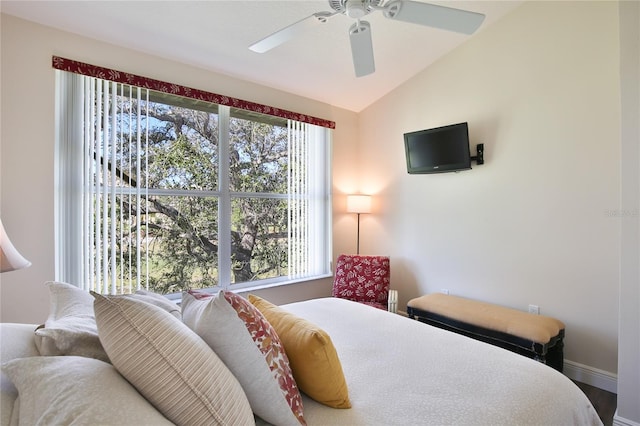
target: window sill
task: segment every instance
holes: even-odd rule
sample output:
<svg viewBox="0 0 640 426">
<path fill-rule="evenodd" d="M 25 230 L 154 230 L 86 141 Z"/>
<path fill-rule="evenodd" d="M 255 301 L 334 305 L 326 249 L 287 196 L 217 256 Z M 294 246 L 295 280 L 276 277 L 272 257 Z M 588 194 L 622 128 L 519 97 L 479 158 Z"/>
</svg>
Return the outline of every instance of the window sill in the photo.
<svg viewBox="0 0 640 426">
<path fill-rule="evenodd" d="M 236 287 L 233 285 L 230 286 L 229 290 L 237 293 L 241 293 L 262 290 L 270 288 L 289 285 L 294 284 L 298 284 L 303 282 L 312 281 L 328 278 L 333 276 L 333 274 L 327 274 L 319 275 L 311 277 L 283 281 L 267 283 L 266 282 L 260 283 L 256 283 L 256 285 L 243 287 Z"/>
<path fill-rule="evenodd" d="M 231 284 L 227 290 L 236 293 L 247 293 L 271 288 L 284 286 L 323 279 L 333 277 L 333 273 L 328 273 L 311 277 L 302 278 L 283 281 L 276 281 L 264 280 L 259 283 L 255 283 L 255 285 L 249 285 L 252 283 L 245 283 L 237 285 Z M 179 304 L 181 300 L 182 293 L 171 293 L 164 296 L 173 301 Z M 215 293 L 225 288 L 222 287 L 214 287 L 206 289 L 201 289 L 204 291 Z"/>
</svg>

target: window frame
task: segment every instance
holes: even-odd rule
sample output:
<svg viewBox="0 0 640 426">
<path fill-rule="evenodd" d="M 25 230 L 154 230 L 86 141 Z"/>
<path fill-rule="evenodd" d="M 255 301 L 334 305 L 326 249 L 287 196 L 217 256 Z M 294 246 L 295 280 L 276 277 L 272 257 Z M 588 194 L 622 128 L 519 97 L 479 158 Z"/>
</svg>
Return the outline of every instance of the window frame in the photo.
<svg viewBox="0 0 640 426">
<path fill-rule="evenodd" d="M 234 291 L 245 291 L 316 280 L 331 276 L 331 241 L 332 237 L 331 176 L 331 127 L 324 127 L 326 141 L 324 175 L 324 224 L 321 228 L 323 235 L 324 268 L 322 272 L 302 277 L 293 277 L 289 275 L 259 280 L 236 283 L 231 282 L 231 264 L 231 203 L 234 198 L 287 198 L 290 194 L 239 192 L 231 191 L 229 185 L 229 149 L 229 121 L 232 115 L 232 107 L 225 105 L 212 105 L 208 101 L 196 100 L 196 102 L 217 110 L 219 122 L 219 138 L 218 189 L 211 191 L 149 189 L 149 195 L 210 196 L 218 199 L 218 285 L 209 290 L 226 289 Z M 63 93 L 60 84 L 56 84 L 56 96 L 59 101 L 56 108 L 56 119 L 59 124 L 56 140 L 56 271 L 55 275 L 57 280 L 64 281 L 83 287 L 87 285 L 77 273 L 71 273 L 73 259 L 80 254 L 77 247 L 72 249 L 64 240 L 68 238 L 78 243 L 80 236 L 71 224 L 75 219 L 62 211 L 64 202 L 60 200 L 69 195 L 77 186 L 77 177 L 69 175 L 69 167 L 62 158 L 60 145 L 64 139 L 78 137 L 76 129 L 66 129 L 62 122 L 69 119 L 64 113 L 70 102 L 77 101 L 80 96 L 76 87 L 69 93 Z M 246 111 L 247 119 L 251 120 L 260 113 L 253 111 Z M 233 107 L 234 117 L 239 110 L 242 115 L 242 110 Z M 161 93 L 162 97 L 174 95 Z"/>
</svg>

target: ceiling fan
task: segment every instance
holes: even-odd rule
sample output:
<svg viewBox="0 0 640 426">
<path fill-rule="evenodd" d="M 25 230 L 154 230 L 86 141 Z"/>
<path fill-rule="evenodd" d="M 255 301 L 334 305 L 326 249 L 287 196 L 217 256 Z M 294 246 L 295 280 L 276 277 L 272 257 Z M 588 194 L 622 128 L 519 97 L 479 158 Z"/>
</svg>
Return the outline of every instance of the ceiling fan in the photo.
<svg viewBox="0 0 640 426">
<path fill-rule="evenodd" d="M 476 31 L 486 17 L 479 13 L 409 0 L 328 0 L 330 6 L 333 11 L 317 12 L 278 31 L 252 44 L 249 49 L 255 52 L 264 53 L 282 44 L 307 30 L 324 23 L 330 18 L 338 14 L 342 14 L 356 20 L 349 29 L 349 34 L 352 54 L 356 77 L 360 77 L 373 73 L 375 69 L 370 23 L 360 18 L 376 11 L 381 11 L 386 18 L 467 34 L 471 34 Z"/>
</svg>

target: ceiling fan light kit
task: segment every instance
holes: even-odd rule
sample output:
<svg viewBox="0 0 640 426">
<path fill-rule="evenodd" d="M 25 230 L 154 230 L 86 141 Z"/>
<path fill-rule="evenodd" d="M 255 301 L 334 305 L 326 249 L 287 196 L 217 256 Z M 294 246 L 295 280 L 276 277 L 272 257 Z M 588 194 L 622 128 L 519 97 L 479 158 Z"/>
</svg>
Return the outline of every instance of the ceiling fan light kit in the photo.
<svg viewBox="0 0 640 426">
<path fill-rule="evenodd" d="M 329 0 L 329 5 L 333 12 L 317 12 L 278 31 L 252 44 L 249 49 L 258 53 L 264 53 L 323 23 L 336 14 L 342 14 L 357 21 L 349 29 L 349 35 L 356 78 L 373 73 L 375 68 L 370 24 L 360 18 L 380 9 L 386 18 L 466 34 L 472 34 L 477 30 L 484 20 L 485 16 L 479 13 L 410 0 L 394 0 L 385 2 L 385 0 Z"/>
</svg>

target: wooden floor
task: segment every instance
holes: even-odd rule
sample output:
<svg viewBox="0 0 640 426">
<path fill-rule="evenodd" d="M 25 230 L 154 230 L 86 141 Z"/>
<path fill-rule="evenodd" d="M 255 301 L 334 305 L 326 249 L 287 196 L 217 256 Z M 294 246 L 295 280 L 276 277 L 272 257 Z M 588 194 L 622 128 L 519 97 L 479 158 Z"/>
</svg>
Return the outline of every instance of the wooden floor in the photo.
<svg viewBox="0 0 640 426">
<path fill-rule="evenodd" d="M 600 418 L 605 426 L 611 426 L 613 423 L 613 419 L 617 405 L 617 395 L 590 385 L 575 381 L 576 385 L 585 393 L 598 413 Z"/>
</svg>

